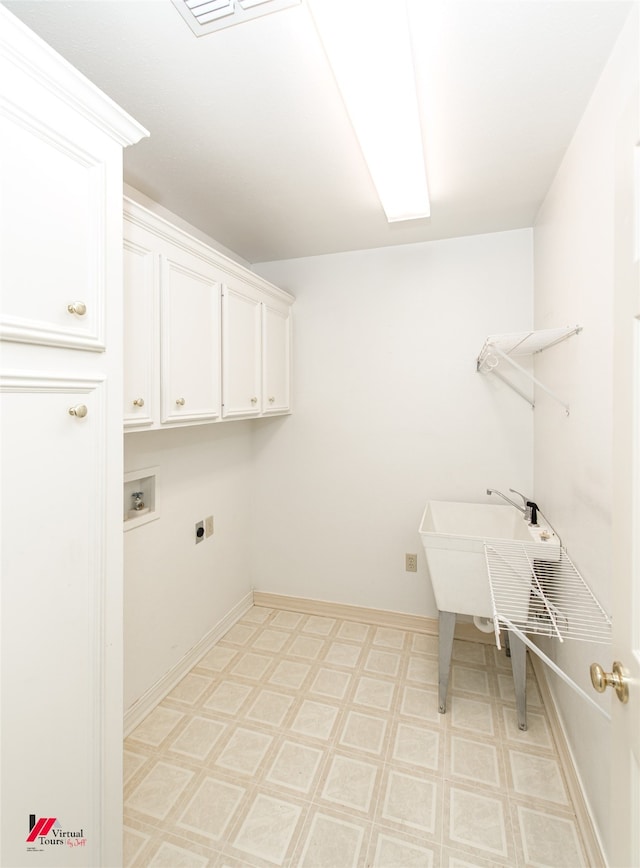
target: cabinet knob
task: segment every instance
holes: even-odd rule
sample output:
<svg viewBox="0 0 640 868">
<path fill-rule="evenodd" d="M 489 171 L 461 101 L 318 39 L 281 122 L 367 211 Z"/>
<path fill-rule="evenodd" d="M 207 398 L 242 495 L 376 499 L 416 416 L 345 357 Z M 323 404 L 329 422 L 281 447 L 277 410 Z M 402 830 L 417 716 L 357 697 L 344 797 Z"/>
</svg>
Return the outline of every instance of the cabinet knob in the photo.
<svg viewBox="0 0 640 868">
<path fill-rule="evenodd" d="M 270 396 L 268 400 L 269 400 L 269 403 L 273 404 L 275 402 L 275 398 L 274 396 Z"/>
<path fill-rule="evenodd" d="M 69 313 L 74 314 L 78 316 L 85 316 L 87 309 L 86 304 L 81 301 L 75 301 L 67 305 L 67 309 Z"/>
<path fill-rule="evenodd" d="M 253 405 L 257 404 L 257 397 L 253 396 L 250 400 Z"/>
<path fill-rule="evenodd" d="M 135 406 L 139 407 L 143 407 L 145 402 L 143 398 L 142 397 L 134 399 L 133 404 Z"/>
<path fill-rule="evenodd" d="M 88 411 L 86 405 L 80 404 L 75 406 L 70 407 L 68 411 L 69 415 L 79 418 L 83 418 L 87 415 Z"/>
<path fill-rule="evenodd" d="M 180 406 L 184 406 L 185 404 L 185 400 L 183 397 L 179 397 L 181 398 L 176 399 L 176 405 Z"/>
</svg>

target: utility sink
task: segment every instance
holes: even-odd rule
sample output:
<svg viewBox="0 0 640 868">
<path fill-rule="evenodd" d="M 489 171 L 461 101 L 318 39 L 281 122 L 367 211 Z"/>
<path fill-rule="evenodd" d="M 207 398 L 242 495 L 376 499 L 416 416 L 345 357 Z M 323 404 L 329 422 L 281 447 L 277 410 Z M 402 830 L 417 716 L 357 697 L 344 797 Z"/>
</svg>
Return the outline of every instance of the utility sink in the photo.
<svg viewBox="0 0 640 868">
<path fill-rule="evenodd" d="M 486 618 L 493 617 L 490 590 L 484 551 L 484 543 L 522 542 L 533 559 L 557 561 L 560 557 L 560 541 L 551 529 L 542 525 L 535 527 L 528 525 L 519 511 L 508 505 L 463 502 L 429 501 L 423 514 L 419 530 L 427 561 L 438 610 Z M 528 588 L 523 589 L 523 605 L 528 599 Z"/>
<path fill-rule="evenodd" d="M 523 544 L 530 560 L 560 561 L 560 541 L 551 528 L 540 525 L 535 527 L 530 526 L 519 511 L 511 506 L 481 503 L 430 501 L 425 508 L 419 530 L 428 565 L 439 615 L 439 676 L 438 705 L 440 713 L 445 713 L 454 634 L 457 614 L 474 616 L 474 620 L 494 617 L 484 544 L 498 548 L 502 543 L 501 556 L 508 566 L 514 542 Z M 526 731 L 526 647 L 520 637 L 510 630 L 508 638 L 514 681 L 518 727 Z M 526 575 L 524 581 L 514 584 L 509 604 L 511 613 L 527 613 L 530 600 L 531 584 Z"/>
</svg>

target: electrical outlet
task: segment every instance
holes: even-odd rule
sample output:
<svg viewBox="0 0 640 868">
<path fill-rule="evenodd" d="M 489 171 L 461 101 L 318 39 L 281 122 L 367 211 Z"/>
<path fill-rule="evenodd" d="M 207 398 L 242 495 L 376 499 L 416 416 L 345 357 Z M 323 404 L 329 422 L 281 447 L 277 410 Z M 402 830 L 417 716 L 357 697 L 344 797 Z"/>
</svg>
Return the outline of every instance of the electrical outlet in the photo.
<svg viewBox="0 0 640 868">
<path fill-rule="evenodd" d="M 209 516 L 205 518 L 205 535 L 207 538 L 213 535 L 214 531 L 214 521 L 213 516 Z"/>
<path fill-rule="evenodd" d="M 417 572 L 417 554 L 413 553 L 405 553 L 405 570 L 411 572 Z"/>
<path fill-rule="evenodd" d="M 204 539 L 205 533 L 204 525 L 203 521 L 198 521 L 195 525 L 195 540 L 196 544 L 200 543 Z"/>
</svg>

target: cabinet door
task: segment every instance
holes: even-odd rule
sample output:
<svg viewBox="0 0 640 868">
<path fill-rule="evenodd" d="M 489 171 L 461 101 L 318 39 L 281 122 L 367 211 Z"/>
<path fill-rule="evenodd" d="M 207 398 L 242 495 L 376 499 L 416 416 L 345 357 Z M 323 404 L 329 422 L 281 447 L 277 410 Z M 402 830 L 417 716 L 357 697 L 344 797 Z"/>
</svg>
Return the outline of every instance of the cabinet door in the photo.
<svg viewBox="0 0 640 868">
<path fill-rule="evenodd" d="M 268 303 L 263 303 L 263 411 L 265 415 L 269 414 L 286 413 L 290 411 L 291 332 L 291 313 L 289 308 L 285 309 L 270 306 Z"/>
<path fill-rule="evenodd" d="M 6 340 L 101 351 L 105 345 L 105 195 L 108 151 L 91 140 L 78 145 L 82 125 L 76 122 L 73 128 L 73 140 L 67 138 L 53 126 L 37 121 L 17 107 L 0 115 L 0 198 L 2 205 L 0 219 L 0 285 L 4 287 L 0 320 L 0 336 Z M 50 93 L 42 98 L 55 104 Z"/>
<path fill-rule="evenodd" d="M 137 227 L 127 228 L 127 237 L 124 242 L 124 259 L 123 263 L 124 295 L 123 323 L 124 335 L 124 389 L 123 396 L 125 428 L 151 426 L 157 419 L 157 407 L 159 374 L 157 368 L 158 363 L 157 294 L 157 268 L 158 256 L 154 253 Z"/>
<path fill-rule="evenodd" d="M 161 257 L 161 422 L 166 423 L 213 420 L 219 418 L 221 405 L 220 366 L 220 285 L 197 259 L 186 254 L 173 253 Z"/>
<path fill-rule="evenodd" d="M 105 383 L 97 379 L 62 379 L 51 375 L 20 375 L 0 378 L 2 505 L 2 572 L 0 616 L 2 646 L 0 678 L 3 749 L 1 770 L 3 799 L 3 827 L 7 832 L 2 864 L 23 865 L 33 853 L 27 853 L 25 823 L 30 813 L 59 818 L 65 830 L 86 830 L 85 864 L 100 864 L 100 830 L 95 825 L 100 812 L 103 749 L 102 722 L 112 710 L 105 707 L 104 612 L 109 557 L 103 533 L 106 522 L 105 491 L 108 467 L 103 423 L 106 415 Z M 70 865 L 69 852 L 46 856 L 48 865 Z M 85 406 L 87 415 L 70 415 L 69 408 Z M 107 591 L 117 599 L 117 573 Z"/>
<path fill-rule="evenodd" d="M 261 412 L 261 303 L 250 295 L 244 293 L 238 288 L 225 286 L 223 296 L 223 418 L 258 416 Z"/>
</svg>

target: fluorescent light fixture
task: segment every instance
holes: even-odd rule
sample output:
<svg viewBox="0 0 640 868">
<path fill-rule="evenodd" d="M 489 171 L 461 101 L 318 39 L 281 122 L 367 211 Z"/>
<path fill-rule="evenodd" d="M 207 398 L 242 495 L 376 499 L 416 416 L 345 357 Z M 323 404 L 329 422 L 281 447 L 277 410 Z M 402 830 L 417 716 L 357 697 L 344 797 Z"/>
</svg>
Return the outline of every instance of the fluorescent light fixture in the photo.
<svg viewBox="0 0 640 868">
<path fill-rule="evenodd" d="M 393 222 L 429 217 L 430 209 L 407 9 L 405 0 L 308 0 L 316 26 L 388 221 Z"/>
</svg>

